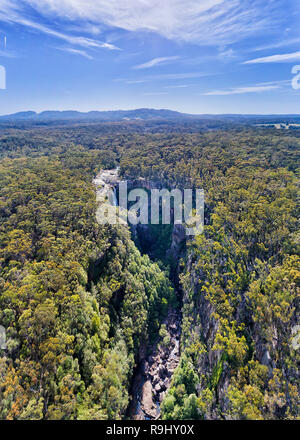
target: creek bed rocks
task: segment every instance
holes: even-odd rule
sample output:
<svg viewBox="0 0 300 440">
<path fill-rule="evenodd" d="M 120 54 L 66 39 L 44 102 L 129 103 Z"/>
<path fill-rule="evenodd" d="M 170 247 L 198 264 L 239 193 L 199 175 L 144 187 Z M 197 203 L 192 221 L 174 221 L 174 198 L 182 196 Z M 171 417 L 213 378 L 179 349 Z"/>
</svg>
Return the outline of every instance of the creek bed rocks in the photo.
<svg viewBox="0 0 300 440">
<path fill-rule="evenodd" d="M 149 349 L 150 354 L 141 361 L 132 382 L 132 391 L 133 397 L 129 409 L 129 417 L 135 420 L 159 419 L 160 415 L 160 405 L 164 398 L 171 384 L 173 374 L 179 363 L 180 355 L 181 318 L 179 312 L 171 308 L 166 319 L 163 323 L 166 327 L 169 339 L 168 344 L 164 345 L 161 338 L 156 342 L 158 343 Z"/>
</svg>

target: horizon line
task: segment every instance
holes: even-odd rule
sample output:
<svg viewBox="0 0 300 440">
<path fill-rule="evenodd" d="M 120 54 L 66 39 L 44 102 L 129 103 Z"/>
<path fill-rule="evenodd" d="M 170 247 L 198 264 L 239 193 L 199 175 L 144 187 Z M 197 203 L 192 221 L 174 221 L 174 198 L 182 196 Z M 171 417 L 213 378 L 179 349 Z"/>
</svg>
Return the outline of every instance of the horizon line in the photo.
<svg viewBox="0 0 300 440">
<path fill-rule="evenodd" d="M 300 113 L 258 113 L 254 112 L 248 113 L 240 113 L 236 112 L 224 113 L 189 113 L 170 108 L 142 107 L 133 108 L 125 109 L 121 108 L 115 109 L 109 109 L 87 110 L 87 111 L 72 109 L 47 109 L 38 111 L 30 109 L 31 110 L 22 110 L 11 113 L 0 113 L 0 117 L 12 117 L 21 113 L 33 113 L 37 115 L 48 112 L 58 112 L 63 113 L 70 112 L 74 112 L 82 114 L 88 114 L 93 112 L 97 113 L 112 112 L 127 112 L 143 110 L 156 111 L 168 111 L 184 115 L 197 116 L 226 116 L 230 115 L 235 116 L 300 116 Z"/>
</svg>

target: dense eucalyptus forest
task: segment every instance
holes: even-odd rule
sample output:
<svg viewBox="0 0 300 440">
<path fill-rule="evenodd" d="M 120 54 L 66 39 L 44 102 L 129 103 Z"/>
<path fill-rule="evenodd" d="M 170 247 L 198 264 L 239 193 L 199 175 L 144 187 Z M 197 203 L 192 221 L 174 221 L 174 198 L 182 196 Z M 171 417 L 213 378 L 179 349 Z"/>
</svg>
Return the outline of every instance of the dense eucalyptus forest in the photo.
<svg viewBox="0 0 300 440">
<path fill-rule="evenodd" d="M 151 380 L 160 397 L 157 417 L 168 420 L 211 419 L 261 420 L 266 419 L 299 419 L 299 362 L 299 207 L 298 203 L 300 132 L 260 128 L 216 121 L 151 121 L 99 123 L 21 123 L 2 125 L 0 133 L 0 324 L 6 331 L 6 347 L 0 350 L 0 419 L 93 420 L 117 420 L 131 418 L 156 418 L 151 409 L 142 416 L 132 406 L 139 367 L 149 376 L 149 363 L 160 371 L 166 380 L 162 386 L 154 370 Z M 120 179 L 131 181 L 142 178 L 168 188 L 203 188 L 205 192 L 205 223 L 204 234 L 181 241 L 179 246 L 172 228 L 157 226 L 135 234 L 126 226 L 96 224 L 96 192 L 92 181 L 101 170 L 119 167 Z M 168 372 L 162 370 L 170 366 L 168 348 L 179 337 L 176 365 Z M 144 409 L 153 396 L 145 395 Z"/>
</svg>

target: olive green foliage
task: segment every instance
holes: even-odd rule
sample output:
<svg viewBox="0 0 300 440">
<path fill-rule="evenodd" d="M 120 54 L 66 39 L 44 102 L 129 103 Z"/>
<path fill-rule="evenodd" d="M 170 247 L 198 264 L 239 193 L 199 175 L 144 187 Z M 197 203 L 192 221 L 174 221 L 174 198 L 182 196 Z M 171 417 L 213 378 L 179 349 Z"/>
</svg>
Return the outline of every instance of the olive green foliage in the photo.
<svg viewBox="0 0 300 440">
<path fill-rule="evenodd" d="M 139 348 L 156 334 L 166 311 L 165 304 L 172 300 L 173 292 L 167 277 L 147 256 L 141 256 L 131 239 L 127 228 L 98 226 L 95 220 L 96 204 L 92 178 L 102 165 L 97 152 L 87 152 L 75 148 L 61 156 L 30 158 L 3 159 L 0 165 L 0 241 L 1 245 L 0 264 L 0 321 L 7 333 L 7 349 L 0 352 L 0 417 L 8 419 L 116 419 L 124 417 L 129 399 L 129 385 Z"/>
<path fill-rule="evenodd" d="M 0 324 L 7 329 L 7 349 L 0 352 L 0 417 L 8 419 L 118 419 L 126 417 L 132 373 L 140 353 L 159 333 L 164 344 L 169 344 L 166 328 L 160 326 L 170 304 L 177 304 L 166 273 L 146 255 L 140 255 L 126 227 L 98 226 L 95 222 L 95 192 L 91 181 L 101 167 L 112 168 L 119 164 L 121 176 L 128 179 L 145 178 L 170 188 L 203 188 L 205 192 L 205 229 L 203 235 L 188 240 L 187 251 L 178 267 L 182 297 L 181 359 L 161 408 L 163 419 L 299 419 L 299 351 L 293 341 L 299 320 L 299 295 L 298 170 L 300 145 L 299 132 L 227 127 L 219 123 L 138 123 L 122 123 L 32 127 L 14 127 L 2 129 L 0 140 Z M 163 228 L 151 231 L 158 244 L 151 251 L 155 258 L 163 259 L 172 231 Z"/>
</svg>

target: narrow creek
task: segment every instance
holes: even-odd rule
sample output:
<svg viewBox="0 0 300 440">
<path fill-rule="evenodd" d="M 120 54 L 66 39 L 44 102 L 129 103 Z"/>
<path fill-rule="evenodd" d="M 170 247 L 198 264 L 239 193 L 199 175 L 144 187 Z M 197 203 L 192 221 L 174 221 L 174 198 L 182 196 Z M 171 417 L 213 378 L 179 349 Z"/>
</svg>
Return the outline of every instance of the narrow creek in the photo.
<svg viewBox="0 0 300 440">
<path fill-rule="evenodd" d="M 127 414 L 128 418 L 135 420 L 152 420 L 159 419 L 161 411 L 160 406 L 171 384 L 173 374 L 179 363 L 180 357 L 181 316 L 180 311 L 170 307 L 166 318 L 162 323 L 165 327 L 166 331 L 164 338 L 158 337 L 156 341 L 153 345 L 146 347 L 145 354 L 136 367 L 133 375 L 130 389 L 132 398 L 128 408 Z M 111 205 L 117 206 L 117 200 L 115 188 L 119 181 L 118 174 L 118 168 L 111 170 L 102 170 L 93 182 L 96 187 L 97 197 L 97 202 L 104 202 L 108 199 Z"/>
</svg>

